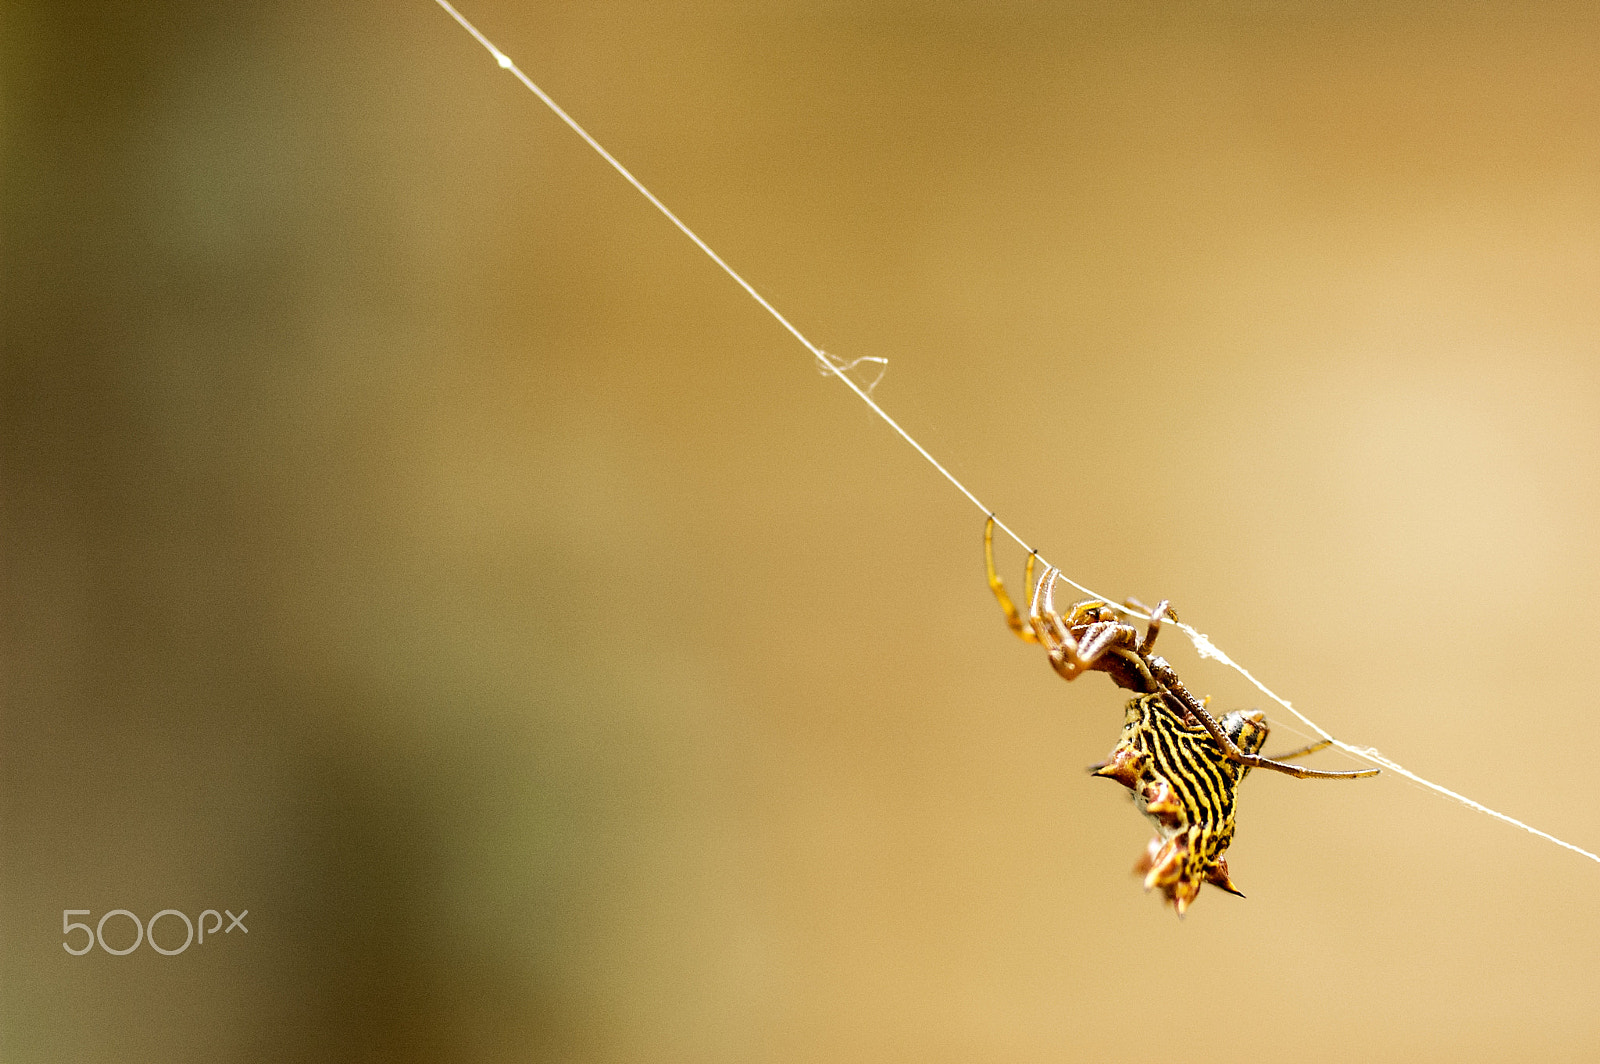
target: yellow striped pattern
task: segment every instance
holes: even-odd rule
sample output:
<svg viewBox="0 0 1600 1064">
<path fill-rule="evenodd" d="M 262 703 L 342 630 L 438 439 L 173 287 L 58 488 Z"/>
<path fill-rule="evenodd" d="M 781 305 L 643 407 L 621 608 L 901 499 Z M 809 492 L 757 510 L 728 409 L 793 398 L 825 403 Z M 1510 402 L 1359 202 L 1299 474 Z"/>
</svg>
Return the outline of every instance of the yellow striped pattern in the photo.
<svg viewBox="0 0 1600 1064">
<path fill-rule="evenodd" d="M 1250 769 L 1229 759 L 1200 724 L 1173 710 L 1160 694 L 1149 694 L 1129 701 L 1122 735 L 1110 758 L 1093 772 L 1127 785 L 1142 811 L 1159 831 L 1137 869 L 1145 874 L 1145 889 L 1159 888 L 1181 916 L 1206 881 L 1232 893 L 1239 893 L 1230 880 L 1224 855 L 1234 835 L 1238 785 Z M 1269 735 L 1264 715 L 1257 711 L 1237 711 L 1220 718 L 1223 729 L 1243 751 L 1258 753 Z"/>
</svg>

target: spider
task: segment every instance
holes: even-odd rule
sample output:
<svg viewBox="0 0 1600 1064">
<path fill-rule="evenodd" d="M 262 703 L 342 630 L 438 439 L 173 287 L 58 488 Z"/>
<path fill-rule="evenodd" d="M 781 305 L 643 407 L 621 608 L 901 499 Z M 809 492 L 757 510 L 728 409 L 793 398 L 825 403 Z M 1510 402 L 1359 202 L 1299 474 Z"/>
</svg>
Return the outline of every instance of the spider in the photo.
<svg viewBox="0 0 1600 1064">
<path fill-rule="evenodd" d="M 1129 789 L 1137 805 L 1158 830 L 1134 870 L 1143 875 L 1146 891 L 1159 887 L 1180 918 L 1206 881 L 1236 896 L 1243 896 L 1231 879 L 1224 855 L 1235 833 L 1236 789 L 1250 768 L 1227 757 L 1202 726 L 1174 711 L 1161 694 L 1144 694 L 1128 702 L 1122 735 L 1107 761 L 1090 769 L 1093 775 L 1113 779 Z M 1220 725 L 1238 747 L 1253 754 L 1264 746 L 1269 730 L 1261 711 L 1234 711 L 1221 718 Z"/>
<path fill-rule="evenodd" d="M 1008 626 L 1021 640 L 1045 646 L 1053 669 L 1069 682 L 1088 671 L 1105 671 L 1118 686 L 1141 694 L 1159 694 L 1187 720 L 1202 726 L 1228 759 L 1245 766 L 1269 769 L 1300 778 L 1351 779 L 1376 776 L 1378 769 L 1339 772 L 1304 768 L 1242 749 L 1196 696 L 1189 692 L 1168 662 L 1152 652 L 1164 617 L 1177 621 L 1177 616 L 1165 599 L 1152 610 L 1130 600 L 1129 606 L 1148 614 L 1150 620 L 1143 638 L 1133 626 L 1117 619 L 1117 608 L 1102 600 L 1079 601 L 1064 618 L 1054 607 L 1053 590 L 1061 572 L 1052 566 L 1033 583 L 1035 552 L 1030 552 L 1024 580 L 1034 585 L 1028 620 L 1025 624 L 995 569 L 993 550 L 994 519 L 991 514 L 985 526 L 985 555 L 989 584 L 1005 615 Z M 1332 741 L 1327 739 L 1286 756 L 1296 757 L 1327 747 Z"/>
</svg>

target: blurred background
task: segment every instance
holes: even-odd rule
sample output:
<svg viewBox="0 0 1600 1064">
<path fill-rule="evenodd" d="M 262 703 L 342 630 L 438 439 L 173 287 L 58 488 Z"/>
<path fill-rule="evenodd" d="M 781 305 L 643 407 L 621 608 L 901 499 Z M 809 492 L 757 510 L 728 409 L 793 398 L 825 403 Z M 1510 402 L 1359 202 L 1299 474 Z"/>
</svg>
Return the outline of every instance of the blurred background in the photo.
<svg viewBox="0 0 1600 1064">
<path fill-rule="evenodd" d="M 1231 866 L 1247 900 L 1207 889 L 1181 923 L 1129 871 L 1151 832 L 1116 785 L 1084 774 L 1116 741 L 1125 695 L 1099 676 L 1068 686 L 1006 630 L 982 577 L 981 516 L 432 3 L 94 5 L 17 0 L 4 11 L 3 717 L 0 721 L 0 1055 L 7 1061 L 1058 1061 L 1167 1056 L 1193 1061 L 1593 1060 L 1600 1049 L 1600 867 L 1394 778 L 1332 784 L 1258 773 L 1245 782 Z M 1172 599 L 1181 614 L 1335 734 L 1593 850 L 1600 622 L 1600 18 L 1592 4 L 511 3 L 477 0 L 462 10 L 817 343 L 840 356 L 889 359 L 876 398 L 1045 555 L 1105 595 Z M 63 951 L 61 911 L 249 910 L 246 926 L 174 955 Z M 1250 687 L 1168 634 L 1164 652 L 1221 709 L 1262 704 Z M 1304 741 L 1279 715 L 1269 752 Z M 1000 563 L 1017 587 L 1024 554 L 1007 542 Z M 133 936 L 122 916 L 103 929 L 115 949 Z"/>
</svg>

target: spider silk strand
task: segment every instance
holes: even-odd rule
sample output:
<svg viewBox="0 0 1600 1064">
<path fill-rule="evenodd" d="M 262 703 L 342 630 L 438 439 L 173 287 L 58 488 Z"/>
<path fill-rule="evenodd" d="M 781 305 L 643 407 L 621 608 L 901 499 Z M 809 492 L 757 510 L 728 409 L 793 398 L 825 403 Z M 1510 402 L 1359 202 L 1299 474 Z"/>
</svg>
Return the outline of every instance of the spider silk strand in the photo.
<svg viewBox="0 0 1600 1064">
<path fill-rule="evenodd" d="M 520 69 L 447 0 L 436 0 L 439 6 L 488 51 L 502 69 L 507 70 L 612 167 L 812 354 L 819 364 L 823 365 L 953 486 L 1020 547 L 1034 553 L 1031 547 L 874 400 L 868 392 L 844 372 L 850 365 L 829 356 L 802 333 L 576 121 Z M 1354 746 L 1338 740 L 1230 658 L 1205 635 L 1186 623 L 1178 623 L 1201 657 L 1214 659 L 1235 670 L 1265 695 L 1334 746 L 1352 756 L 1389 770 L 1471 809 L 1526 831 L 1600 864 L 1600 855 L 1576 846 L 1413 773 L 1372 748 Z M 1115 604 L 1115 600 L 1097 593 L 1057 570 L 1060 579 L 1087 597 Z M 1149 619 L 1136 610 L 1125 610 L 1134 617 Z"/>
<path fill-rule="evenodd" d="M 1598 863 L 1600 856 L 1482 804 L 1457 792 L 1422 777 L 1370 747 L 1357 747 L 1334 737 L 1269 688 L 1245 668 L 1232 660 L 1205 635 L 1186 624 L 1178 623 L 1178 627 L 1190 638 L 1200 656 L 1217 660 L 1232 668 L 1269 698 L 1283 707 L 1332 745 L 1354 756 L 1393 772 L 1469 808 L 1513 826 Z"/>
</svg>

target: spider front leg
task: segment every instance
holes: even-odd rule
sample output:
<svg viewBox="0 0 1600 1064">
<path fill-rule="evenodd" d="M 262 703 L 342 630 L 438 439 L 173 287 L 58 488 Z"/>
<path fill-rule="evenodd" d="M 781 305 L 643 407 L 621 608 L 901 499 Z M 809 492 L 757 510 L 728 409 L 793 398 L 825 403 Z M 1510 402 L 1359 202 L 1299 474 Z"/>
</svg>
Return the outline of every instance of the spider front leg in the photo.
<svg viewBox="0 0 1600 1064">
<path fill-rule="evenodd" d="M 1053 607 L 1053 585 L 1059 572 L 1051 565 L 1034 586 L 1030 605 L 1029 620 L 1037 639 L 1047 650 L 1050 664 L 1065 680 L 1072 681 L 1088 667 L 1079 656 L 1079 646 L 1065 623 Z"/>
<path fill-rule="evenodd" d="M 1035 629 L 1026 624 L 1006 590 L 1003 582 L 995 568 L 993 548 L 993 533 L 996 519 L 991 515 L 986 522 L 984 540 L 986 568 L 989 585 L 1005 615 L 1007 625 L 1016 636 L 1026 642 L 1039 644 L 1040 640 Z M 1025 584 L 1031 587 L 1036 553 L 1030 551 L 1025 568 Z"/>
<path fill-rule="evenodd" d="M 1275 760 L 1285 761 L 1315 753 L 1332 745 L 1333 739 L 1323 739 L 1287 753 L 1276 755 Z"/>
<path fill-rule="evenodd" d="M 1163 600 L 1153 609 L 1143 604 L 1140 600 L 1131 597 L 1125 600 L 1126 606 L 1148 615 L 1149 621 L 1145 636 L 1139 647 L 1140 656 L 1148 656 L 1152 651 L 1164 617 L 1169 618 L 1176 623 L 1178 619 L 1176 612 L 1170 608 L 1169 600 Z"/>
<path fill-rule="evenodd" d="M 1035 586 L 1030 611 L 1030 620 L 1035 632 L 1048 651 L 1051 665 L 1064 679 L 1070 681 L 1095 667 L 1098 661 L 1115 646 L 1121 633 L 1118 625 L 1099 622 L 1089 626 L 1086 636 L 1081 642 L 1072 635 L 1071 627 L 1054 608 L 1053 589 L 1056 581 L 1062 574 L 1052 565 Z"/>
</svg>

